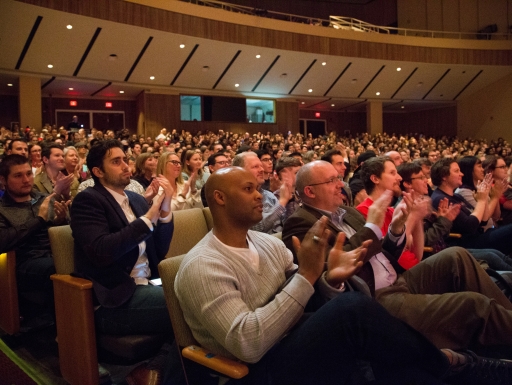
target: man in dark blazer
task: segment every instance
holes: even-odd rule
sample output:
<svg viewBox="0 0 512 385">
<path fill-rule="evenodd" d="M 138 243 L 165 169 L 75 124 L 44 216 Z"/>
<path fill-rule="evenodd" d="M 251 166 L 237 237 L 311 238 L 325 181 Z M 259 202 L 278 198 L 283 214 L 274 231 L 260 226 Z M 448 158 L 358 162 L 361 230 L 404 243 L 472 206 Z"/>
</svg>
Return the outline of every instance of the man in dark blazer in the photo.
<svg viewBox="0 0 512 385">
<path fill-rule="evenodd" d="M 95 186 L 88 188 L 76 196 L 71 209 L 71 226 L 75 243 L 75 275 L 92 280 L 95 304 L 100 306 L 95 312 L 96 328 L 104 333 L 125 335 L 138 334 L 166 333 L 172 336 L 172 330 L 163 292 L 160 286 L 147 285 L 150 279 L 158 277 L 157 265 L 165 256 L 170 244 L 174 227 L 170 205 L 173 193 L 172 188 L 165 178 L 157 178 L 164 191 L 150 207 L 142 196 L 123 189 L 129 184 L 131 174 L 121 142 L 114 140 L 100 141 L 91 148 L 87 157 L 87 163 L 95 182 Z"/>
<path fill-rule="evenodd" d="M 290 248 L 293 235 L 302 240 L 308 230 L 323 214 L 329 218 L 329 229 L 334 236 L 343 231 L 346 235 L 345 251 L 353 249 L 366 240 L 372 240 L 362 268 L 357 275 L 365 281 L 376 300 L 392 314 L 422 333 L 440 348 L 464 349 L 470 347 L 498 345 L 512 346 L 512 305 L 468 252 L 461 248 L 448 248 L 405 271 L 396 263 L 405 242 L 405 225 L 409 212 L 414 209 L 410 201 L 403 210 L 396 210 L 386 236 L 381 240 L 385 209 L 391 200 L 392 192 L 387 192 L 374 202 L 369 211 L 367 221 L 355 210 L 341 205 L 340 181 L 336 170 L 329 162 L 315 161 L 304 166 L 297 175 L 297 191 L 304 205 L 285 221 L 283 232 L 283 241 Z"/>
</svg>

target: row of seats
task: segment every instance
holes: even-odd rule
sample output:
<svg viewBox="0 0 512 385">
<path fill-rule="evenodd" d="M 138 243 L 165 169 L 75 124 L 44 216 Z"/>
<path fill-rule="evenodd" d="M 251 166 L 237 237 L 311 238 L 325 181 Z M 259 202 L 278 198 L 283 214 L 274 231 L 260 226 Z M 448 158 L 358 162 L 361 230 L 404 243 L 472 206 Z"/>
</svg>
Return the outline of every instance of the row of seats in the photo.
<svg viewBox="0 0 512 385">
<path fill-rule="evenodd" d="M 57 274 L 52 276 L 54 288 L 56 321 L 59 352 L 59 360 L 62 377 L 72 385 L 97 384 L 99 380 L 98 369 L 98 357 L 114 363 L 132 364 L 155 354 L 161 346 L 162 336 L 154 335 L 121 336 L 107 335 L 96 335 L 95 331 L 91 281 L 70 275 L 74 270 L 74 242 L 70 226 L 57 226 L 49 229 L 49 236 Z M 159 270 L 163 282 L 168 283 L 163 286 L 178 346 L 183 347 L 184 356 L 209 367 L 218 372 L 234 378 L 239 378 L 247 373 L 247 366 L 221 357 L 210 358 L 206 352 L 199 348 L 183 318 L 174 290 L 174 279 L 183 256 L 198 242 L 202 239 L 213 226 L 210 210 L 197 208 L 174 212 L 175 228 L 171 244 L 165 260 L 160 263 Z M 17 301 L 15 266 L 15 256 L 12 251 L 0 257 L 0 327 L 9 334 L 19 333 L 19 313 Z"/>
</svg>

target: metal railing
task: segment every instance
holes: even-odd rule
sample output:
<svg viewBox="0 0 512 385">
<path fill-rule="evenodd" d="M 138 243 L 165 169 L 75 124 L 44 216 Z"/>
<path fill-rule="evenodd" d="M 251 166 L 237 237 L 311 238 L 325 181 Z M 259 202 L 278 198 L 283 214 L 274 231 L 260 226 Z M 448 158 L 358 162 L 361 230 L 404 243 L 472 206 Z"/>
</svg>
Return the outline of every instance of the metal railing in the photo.
<svg viewBox="0 0 512 385">
<path fill-rule="evenodd" d="M 329 20 L 285 13 L 239 5 L 213 0 L 181 0 L 181 1 L 199 5 L 206 6 L 231 12 L 239 13 L 253 16 L 264 17 L 284 21 L 292 22 L 337 29 L 355 31 L 418 37 L 435 38 L 442 38 L 480 40 L 508 40 L 512 39 L 512 33 L 504 33 L 490 32 L 482 30 L 478 32 L 463 32 L 437 31 L 390 27 L 374 25 L 354 18 L 337 16 L 330 16 Z"/>
</svg>

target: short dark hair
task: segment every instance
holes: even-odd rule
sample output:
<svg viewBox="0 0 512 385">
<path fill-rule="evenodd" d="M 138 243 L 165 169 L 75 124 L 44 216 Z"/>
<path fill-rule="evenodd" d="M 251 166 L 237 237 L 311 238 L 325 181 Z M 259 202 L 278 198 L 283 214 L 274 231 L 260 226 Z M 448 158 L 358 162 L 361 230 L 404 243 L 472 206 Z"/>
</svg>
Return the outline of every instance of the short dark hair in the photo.
<svg viewBox="0 0 512 385">
<path fill-rule="evenodd" d="M 12 155 L 7 155 L 0 164 L 0 176 L 4 177 L 7 180 L 11 167 L 19 165 L 28 164 L 29 164 L 29 159 L 24 156 L 17 154 L 10 154 Z"/>
<path fill-rule="evenodd" d="M 450 167 L 452 163 L 457 163 L 455 159 L 451 158 L 443 158 L 433 163 L 431 170 L 431 178 L 432 182 L 435 186 L 439 187 L 443 181 L 443 178 L 450 176 Z"/>
<path fill-rule="evenodd" d="M 123 149 L 123 145 L 119 140 L 113 139 L 109 139 L 102 141 L 97 141 L 95 145 L 91 147 L 88 153 L 86 162 L 88 167 L 91 171 L 91 174 L 94 181 L 97 185 L 99 183 L 99 179 L 92 171 L 94 167 L 98 167 L 100 170 L 104 171 L 103 165 L 103 161 L 106 154 L 114 148 L 118 148 Z"/>
<path fill-rule="evenodd" d="M 405 188 L 403 184 L 404 182 L 411 183 L 412 181 L 412 175 L 422 172 L 422 168 L 420 164 L 418 163 L 413 162 L 409 163 L 402 163 L 397 169 L 398 173 L 401 177 L 402 179 L 400 182 L 400 187 L 402 191 L 405 191 Z"/>
<path fill-rule="evenodd" d="M 208 166 L 214 166 L 216 163 L 216 158 L 217 158 L 221 156 L 226 157 L 224 153 L 225 152 L 220 151 L 216 153 L 209 156 L 207 162 L 208 162 Z"/>
<path fill-rule="evenodd" d="M 269 150 L 265 149 L 261 149 L 256 152 L 256 153 L 259 159 L 262 160 L 260 159 L 264 156 L 262 155 L 267 155 L 271 156 L 272 159 L 272 155 Z"/>
<path fill-rule="evenodd" d="M 370 194 L 374 191 L 375 185 L 371 178 L 372 175 L 375 175 L 380 178 L 385 168 L 385 163 L 389 161 L 394 164 L 390 157 L 384 156 L 379 156 L 368 159 L 362 164 L 361 169 L 360 176 L 365 188 L 366 192 Z"/>
<path fill-rule="evenodd" d="M 415 159 L 413 162 L 418 164 L 420 166 L 425 166 L 423 165 L 430 167 L 432 166 L 432 162 L 427 158 L 417 158 L 419 159 Z"/>
<path fill-rule="evenodd" d="M 51 144 L 47 144 L 42 147 L 41 157 L 44 158 L 45 156 L 48 160 L 50 157 L 52 149 L 58 149 L 63 150 L 63 146 L 55 143 L 49 143 Z"/>
<path fill-rule="evenodd" d="M 281 157 L 277 162 L 275 167 L 275 171 L 278 175 L 283 169 L 290 167 L 301 167 L 302 165 L 299 159 L 292 157 Z"/>
<path fill-rule="evenodd" d="M 321 160 L 328 161 L 326 162 L 332 163 L 332 157 L 335 155 L 343 156 L 340 150 L 335 149 L 331 149 L 324 153 L 324 154 L 321 158 Z"/>
<path fill-rule="evenodd" d="M 10 139 L 12 140 L 8 143 L 8 147 L 7 149 L 8 151 L 12 151 L 14 141 L 15 142 L 22 142 L 26 144 L 27 144 L 27 141 L 25 139 L 21 138 L 13 138 L 15 139 Z"/>
</svg>

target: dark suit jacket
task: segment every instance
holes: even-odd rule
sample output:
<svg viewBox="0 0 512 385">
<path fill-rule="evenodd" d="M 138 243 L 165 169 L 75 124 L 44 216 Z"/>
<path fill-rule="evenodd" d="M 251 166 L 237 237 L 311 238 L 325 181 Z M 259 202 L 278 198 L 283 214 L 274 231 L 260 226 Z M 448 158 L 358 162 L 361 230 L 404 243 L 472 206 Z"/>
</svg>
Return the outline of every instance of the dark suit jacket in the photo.
<svg viewBox="0 0 512 385">
<path fill-rule="evenodd" d="M 405 271 L 397 262 L 402 252 L 405 242 L 401 246 L 397 246 L 387 235 L 380 241 L 372 230 L 365 226 L 365 219 L 358 211 L 351 207 L 341 206 L 347 212 L 343 219 L 352 228 L 357 232 L 350 239 L 346 239 L 344 250 L 349 251 L 359 247 L 365 240 L 372 240 L 365 258 L 363 268 L 356 274 L 365 281 L 373 295 L 375 291 L 375 283 L 373 270 L 370 263 L 368 263 L 369 259 L 379 252 L 383 252 L 390 261 L 398 274 Z M 292 236 L 296 236 L 301 242 L 307 232 L 317 220 L 321 218 L 323 214 L 317 210 L 307 205 L 302 205 L 295 213 L 288 218 L 284 224 L 282 236 L 283 242 L 293 253 L 296 261 L 296 257 L 292 242 Z M 332 234 L 329 240 L 329 244 L 333 246 L 339 230 L 329 221 L 328 228 Z"/>
<path fill-rule="evenodd" d="M 94 187 L 90 187 L 77 195 L 71 207 L 71 226 L 75 243 L 75 275 L 92 280 L 94 292 L 100 304 L 106 307 L 118 307 L 127 301 L 132 295 L 136 286 L 134 280 L 130 277 L 130 273 L 138 258 L 139 250 L 138 243 L 146 241 L 146 251 L 152 276 L 157 278 L 158 274 L 157 264 L 165 257 L 171 241 L 174 228 L 173 220 L 167 224 L 159 223 L 152 232 L 140 217 L 148 211 L 148 204 L 142 196 L 129 191 L 125 191 L 129 199 L 130 205 L 137 219 L 129 224 L 121 207 L 113 197 L 99 182 Z"/>
</svg>

